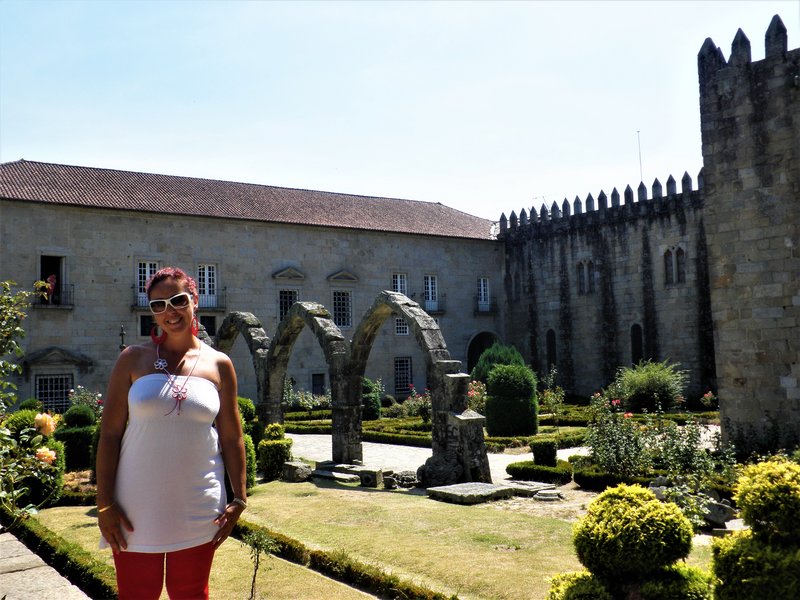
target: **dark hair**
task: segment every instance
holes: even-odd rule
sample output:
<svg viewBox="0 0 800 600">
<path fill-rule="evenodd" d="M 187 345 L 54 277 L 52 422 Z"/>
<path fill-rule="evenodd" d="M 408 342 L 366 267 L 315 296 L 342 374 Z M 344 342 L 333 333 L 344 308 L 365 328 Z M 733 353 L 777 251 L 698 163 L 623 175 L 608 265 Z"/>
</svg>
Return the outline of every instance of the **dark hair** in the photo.
<svg viewBox="0 0 800 600">
<path fill-rule="evenodd" d="M 149 300 L 151 290 L 154 286 L 166 279 L 171 278 L 184 283 L 188 291 L 196 303 L 198 299 L 197 285 L 194 279 L 181 269 L 176 267 L 164 267 L 155 273 L 148 281 L 146 285 L 146 292 Z"/>
</svg>

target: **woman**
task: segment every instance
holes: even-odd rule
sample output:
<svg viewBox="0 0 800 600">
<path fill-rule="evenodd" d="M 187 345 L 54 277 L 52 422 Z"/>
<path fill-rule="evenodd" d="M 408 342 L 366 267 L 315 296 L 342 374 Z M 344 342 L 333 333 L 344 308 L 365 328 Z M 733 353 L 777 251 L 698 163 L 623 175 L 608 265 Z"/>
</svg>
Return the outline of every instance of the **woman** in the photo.
<svg viewBox="0 0 800 600">
<path fill-rule="evenodd" d="M 155 323 L 151 342 L 126 348 L 119 357 L 111 375 L 105 400 L 97 458 L 97 500 L 99 525 L 102 535 L 101 545 L 113 550 L 120 599 L 159 599 L 165 577 L 170 599 L 208 598 L 208 579 L 214 551 L 228 536 L 245 507 L 245 455 L 237 399 L 237 378 L 229 357 L 204 344 L 196 337 L 198 296 L 195 281 L 179 268 L 166 268 L 157 272 L 147 284 L 148 300 Z M 227 470 L 235 498 L 226 502 L 224 476 Z"/>
</svg>

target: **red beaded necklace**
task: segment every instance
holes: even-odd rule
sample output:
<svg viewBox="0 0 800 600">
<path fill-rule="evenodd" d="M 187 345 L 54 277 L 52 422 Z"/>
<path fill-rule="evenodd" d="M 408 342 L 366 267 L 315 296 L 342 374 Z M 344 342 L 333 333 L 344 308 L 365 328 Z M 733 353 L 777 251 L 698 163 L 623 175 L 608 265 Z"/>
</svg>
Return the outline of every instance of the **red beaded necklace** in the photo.
<svg viewBox="0 0 800 600">
<path fill-rule="evenodd" d="M 194 370 L 198 363 L 202 349 L 202 342 L 197 357 L 191 369 L 181 387 L 177 387 L 176 382 L 179 375 L 170 373 L 167 369 L 168 363 L 166 359 L 160 357 L 160 344 L 156 345 L 157 358 L 154 362 L 154 368 L 163 371 L 168 377 L 168 383 L 172 396 L 175 401 L 175 405 L 171 411 L 164 416 L 167 416 L 177 409 L 179 415 L 181 411 L 181 403 L 186 399 L 188 394 L 186 390 L 189 379 L 192 375 Z"/>
</svg>

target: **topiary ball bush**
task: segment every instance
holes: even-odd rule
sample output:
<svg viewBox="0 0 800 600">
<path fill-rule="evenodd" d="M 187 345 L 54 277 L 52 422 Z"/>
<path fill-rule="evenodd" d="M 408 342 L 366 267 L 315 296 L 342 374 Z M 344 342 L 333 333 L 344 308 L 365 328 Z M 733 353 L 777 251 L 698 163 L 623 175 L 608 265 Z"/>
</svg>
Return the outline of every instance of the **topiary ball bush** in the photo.
<svg viewBox="0 0 800 600">
<path fill-rule="evenodd" d="M 16 410 L 34 410 L 38 413 L 40 413 L 44 410 L 43 407 L 43 403 L 36 398 L 28 398 L 20 403 Z"/>
<path fill-rule="evenodd" d="M 75 404 L 77 405 L 70 406 L 63 415 L 62 422 L 64 427 L 85 427 L 93 425 L 96 423 L 96 415 L 90 406 L 83 404 Z"/>
<path fill-rule="evenodd" d="M 551 581 L 551 586 L 545 600 L 614 600 L 614 597 L 607 591 L 603 582 L 589 572 L 584 571 L 582 572 L 562 573 L 553 577 Z"/>
<path fill-rule="evenodd" d="M 535 435 L 538 429 L 537 417 L 538 413 L 538 402 L 536 396 L 536 377 L 526 365 L 496 365 L 489 374 L 487 388 L 486 415 L 486 428 L 490 436 L 504 436 Z"/>
<path fill-rule="evenodd" d="M 766 461 L 747 466 L 742 472 L 735 486 L 734 498 L 743 520 L 749 525 L 756 536 L 768 542 L 780 544 L 785 543 L 794 544 L 800 537 L 800 465 L 791 461 L 784 457 L 774 457 Z"/>
<path fill-rule="evenodd" d="M 288 439 L 263 439 L 259 444 L 257 450 L 258 459 L 257 457 L 258 467 L 265 481 L 279 480 L 282 475 L 284 462 L 292 460 L 291 447 L 294 440 Z"/>
<path fill-rule="evenodd" d="M 580 562 L 592 573 L 605 580 L 620 580 L 639 581 L 687 556 L 690 552 L 693 532 L 692 525 L 675 504 L 659 502 L 652 492 L 638 485 L 630 486 L 624 484 L 605 490 L 589 505 L 587 515 L 575 525 L 573 541 Z"/>
<path fill-rule="evenodd" d="M 484 351 L 480 356 L 470 375 L 471 379 L 487 383 L 489 374 L 493 367 L 497 365 L 524 365 L 525 363 L 523 358 L 519 351 L 513 346 L 507 346 L 496 342 Z"/>
<path fill-rule="evenodd" d="M 754 531 L 742 531 L 726 537 L 715 539 L 712 546 L 712 573 L 716 577 L 715 600 L 763 600 L 800 598 L 800 546 L 773 545 L 757 537 Z"/>
</svg>

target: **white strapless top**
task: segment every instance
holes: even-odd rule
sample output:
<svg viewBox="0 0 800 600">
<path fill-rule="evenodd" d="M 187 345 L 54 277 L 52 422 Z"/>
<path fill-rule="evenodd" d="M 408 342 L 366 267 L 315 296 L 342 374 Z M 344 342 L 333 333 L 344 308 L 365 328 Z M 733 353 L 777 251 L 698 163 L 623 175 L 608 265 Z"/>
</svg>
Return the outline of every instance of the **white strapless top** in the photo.
<svg viewBox="0 0 800 600">
<path fill-rule="evenodd" d="M 116 478 L 115 501 L 127 515 L 134 528 L 134 532 L 125 532 L 129 551 L 150 553 L 176 551 L 210 542 L 217 528 L 213 521 L 225 509 L 224 468 L 216 429 L 212 426 L 221 406 L 217 388 L 211 381 L 198 377 L 178 376 L 174 384 L 178 389 L 186 383 L 187 398 L 176 407 L 167 375 L 156 373 L 141 377 L 131 385 L 128 396 L 128 422 L 122 441 Z M 108 547 L 103 538 L 100 546 Z"/>
</svg>

